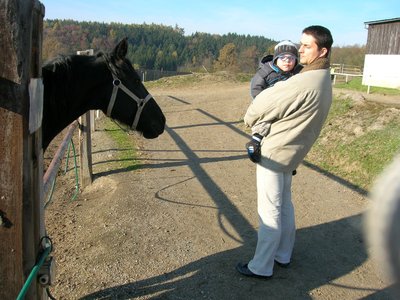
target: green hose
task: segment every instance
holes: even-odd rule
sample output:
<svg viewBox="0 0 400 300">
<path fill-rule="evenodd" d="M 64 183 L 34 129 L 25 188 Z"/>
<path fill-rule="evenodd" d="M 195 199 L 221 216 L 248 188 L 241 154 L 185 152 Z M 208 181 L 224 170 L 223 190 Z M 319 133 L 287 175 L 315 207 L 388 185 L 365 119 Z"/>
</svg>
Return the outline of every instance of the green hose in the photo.
<svg viewBox="0 0 400 300">
<path fill-rule="evenodd" d="M 35 279 L 36 277 L 38 272 L 43 264 L 45 260 L 49 254 L 51 252 L 52 248 L 50 245 L 49 247 L 45 248 L 40 258 L 38 263 L 35 265 L 31 271 L 29 276 L 22 288 L 17 298 L 17 300 L 21 300 L 24 299 L 25 296 L 34 278 Z"/>
<path fill-rule="evenodd" d="M 46 209 L 49 204 L 51 203 L 52 199 L 52 198 L 54 191 L 56 180 L 57 177 L 55 177 L 53 181 L 50 193 L 48 197 L 48 201 L 45 203 L 44 208 Z"/>
<path fill-rule="evenodd" d="M 72 144 L 74 159 L 75 183 L 75 192 L 71 199 L 71 201 L 75 200 L 79 192 L 79 179 L 77 165 L 76 153 L 74 144 L 72 140 L 73 139 L 71 139 L 68 145 L 67 155 L 64 173 L 65 175 L 67 172 L 69 161 L 69 156 L 71 144 Z M 44 206 L 45 209 L 51 203 L 54 190 L 56 181 L 56 176 L 52 184 L 51 190 L 48 199 Z"/>
</svg>

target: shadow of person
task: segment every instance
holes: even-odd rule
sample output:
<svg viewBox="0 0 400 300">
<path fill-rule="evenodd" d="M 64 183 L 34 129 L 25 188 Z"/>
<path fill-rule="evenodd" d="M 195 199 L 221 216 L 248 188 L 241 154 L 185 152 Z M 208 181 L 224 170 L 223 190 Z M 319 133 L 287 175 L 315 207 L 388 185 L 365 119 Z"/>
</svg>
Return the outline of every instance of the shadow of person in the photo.
<svg viewBox="0 0 400 300">
<path fill-rule="evenodd" d="M 325 221 L 309 216 L 308 224 L 317 225 L 304 225 L 297 230 L 292 265 L 286 269 L 275 267 L 274 276 L 271 280 L 264 280 L 244 277 L 235 271 L 235 266 L 239 261 L 244 262 L 253 256 L 257 238 L 257 232 L 241 211 L 240 206 L 233 202 L 223 187 L 219 185 L 206 167 L 210 163 L 210 158 L 205 159 L 194 150 L 175 129 L 167 126 L 166 131 L 185 156 L 183 161 L 168 161 L 157 164 L 152 168 L 167 169 L 185 164 L 193 175 L 197 182 L 213 202 L 214 206 L 218 211 L 218 216 L 231 225 L 237 235 L 229 236 L 229 232 L 219 220 L 221 235 L 232 237 L 240 236 L 236 241 L 243 246 L 219 252 L 188 263 L 178 268 L 143 279 L 99 290 L 79 298 L 83 300 L 98 299 L 295 299 L 359 299 L 363 298 L 374 299 L 390 298 L 388 289 L 381 289 L 382 283 L 371 286 L 372 279 L 378 277 L 363 268 L 368 259 L 362 231 L 362 216 L 358 207 L 353 213 L 347 206 L 343 208 L 348 215 L 340 219 L 334 219 L 339 213 Z M 316 176 L 321 176 L 322 170 L 314 168 L 310 172 L 310 163 L 307 170 L 299 170 L 304 176 L 296 176 L 296 182 L 293 186 L 299 199 L 308 199 L 311 193 L 318 204 L 313 209 L 319 211 L 332 211 L 337 203 L 331 200 L 343 197 L 342 187 L 350 188 L 357 192 L 353 185 L 348 185 L 339 178 L 323 173 L 325 180 L 335 180 L 337 184 L 328 197 L 325 184 L 315 185 Z M 232 175 L 230 184 L 242 184 L 243 177 L 236 181 L 237 168 L 238 164 L 225 165 L 226 169 L 224 176 Z M 155 199 L 179 203 L 174 193 L 169 194 L 164 188 L 155 194 Z M 217 163 L 223 160 L 240 161 L 241 157 L 225 157 L 216 159 L 212 162 Z M 304 217 L 311 208 L 307 206 L 310 202 L 304 201 L 298 205 L 304 207 Z M 186 185 L 180 191 L 178 186 L 173 187 L 184 194 L 189 190 Z M 354 198 L 350 197 L 341 204 L 349 205 Z M 160 176 L 154 172 L 152 176 Z M 220 173 L 214 170 L 215 175 Z M 163 199 L 159 194 L 165 195 Z"/>
<path fill-rule="evenodd" d="M 353 224 L 361 224 L 361 214 L 298 230 L 292 264 L 286 269 L 275 267 L 274 276 L 271 280 L 258 279 L 243 277 L 234 270 L 237 261 L 252 257 L 256 239 L 256 232 L 247 245 L 205 257 L 164 274 L 134 282 L 105 289 L 84 296 L 80 300 L 101 299 L 132 299 L 144 297 L 148 299 L 314 299 L 313 293 L 320 293 L 319 288 L 326 285 L 332 285 L 327 290 L 331 290 L 338 286 L 343 299 L 359 299 L 363 297 L 374 300 L 374 295 L 379 295 L 379 299 L 391 297 L 388 290 L 379 290 L 366 286 L 359 282 L 354 282 L 349 286 L 334 284 L 334 280 L 354 271 L 366 261 L 367 257 L 360 227 Z M 330 295 L 317 295 L 322 299 Z"/>
</svg>

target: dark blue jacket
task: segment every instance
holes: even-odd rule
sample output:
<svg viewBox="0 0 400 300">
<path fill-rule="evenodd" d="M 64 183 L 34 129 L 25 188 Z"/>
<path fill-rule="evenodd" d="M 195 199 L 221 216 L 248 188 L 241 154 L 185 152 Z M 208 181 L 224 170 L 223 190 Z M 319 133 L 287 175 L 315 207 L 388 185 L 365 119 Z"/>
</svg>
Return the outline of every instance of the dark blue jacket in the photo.
<svg viewBox="0 0 400 300">
<path fill-rule="evenodd" d="M 260 63 L 256 73 L 251 81 L 251 95 L 253 99 L 263 90 L 272 86 L 277 82 L 287 79 L 293 75 L 298 73 L 301 69 L 301 65 L 297 64 L 291 72 L 284 72 L 280 70 L 277 66 L 273 64 L 273 55 L 268 55 L 263 57 Z"/>
</svg>

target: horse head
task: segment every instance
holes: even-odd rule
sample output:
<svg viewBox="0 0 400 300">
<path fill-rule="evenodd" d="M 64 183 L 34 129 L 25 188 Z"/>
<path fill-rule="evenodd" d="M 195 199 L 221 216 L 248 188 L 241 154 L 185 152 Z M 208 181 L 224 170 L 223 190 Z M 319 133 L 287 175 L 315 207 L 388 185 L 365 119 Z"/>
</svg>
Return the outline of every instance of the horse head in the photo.
<svg viewBox="0 0 400 300">
<path fill-rule="evenodd" d="M 145 138 L 155 138 L 164 132 L 165 124 L 165 116 L 156 102 L 146 89 L 137 73 L 134 69 L 131 62 L 126 58 L 128 47 L 127 39 L 123 39 L 110 53 L 100 53 L 95 56 L 82 56 L 78 55 L 62 56 L 50 61 L 43 66 L 42 70 L 44 86 L 43 118 L 42 127 L 42 137 L 43 149 L 46 149 L 53 138 L 72 122 L 89 110 L 101 109 L 106 115 L 118 121 L 143 134 Z"/>
<path fill-rule="evenodd" d="M 117 45 L 111 53 L 104 55 L 105 61 L 113 77 L 113 87 L 107 109 L 104 113 L 111 118 L 118 120 L 132 129 L 142 133 L 144 137 L 149 139 L 157 137 L 164 132 L 165 124 L 165 117 L 162 111 L 154 99 L 144 86 L 140 77 L 135 70 L 132 64 L 126 57 L 128 46 L 126 37 Z"/>
</svg>

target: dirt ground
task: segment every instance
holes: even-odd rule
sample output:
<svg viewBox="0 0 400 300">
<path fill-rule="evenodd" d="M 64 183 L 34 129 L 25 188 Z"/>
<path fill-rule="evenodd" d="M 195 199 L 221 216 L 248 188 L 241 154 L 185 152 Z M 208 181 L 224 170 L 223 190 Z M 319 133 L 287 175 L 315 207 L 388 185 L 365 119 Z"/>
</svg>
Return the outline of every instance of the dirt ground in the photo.
<svg viewBox="0 0 400 300">
<path fill-rule="evenodd" d="M 363 233 L 363 214 L 368 204 L 366 192 L 352 189 L 350 183 L 326 173 L 309 163 L 300 166 L 293 182 L 293 195 L 296 212 L 297 234 L 292 264 L 289 269 L 275 268 L 273 279 L 268 281 L 243 277 L 234 270 L 239 261 L 246 262 L 252 257 L 256 242 L 257 222 L 255 180 L 255 165 L 249 161 L 243 147 L 249 138 L 241 121 L 250 99 L 248 84 L 211 82 L 207 84 L 184 88 L 150 89 L 151 93 L 161 106 L 167 118 L 166 133 L 154 140 L 146 140 L 136 134 L 131 136 L 139 146 L 140 167 L 132 172 L 121 166 L 117 155 L 122 149 L 118 149 L 104 129 L 104 122 L 98 120 L 93 137 L 93 170 L 95 179 L 92 185 L 83 190 L 76 200 L 69 201 L 75 189 L 72 162 L 66 175 L 60 175 L 52 202 L 46 210 L 46 227 L 54 245 L 54 255 L 57 265 L 56 280 L 50 290 L 55 299 L 332 299 L 391 299 L 390 286 L 369 255 Z"/>
</svg>

